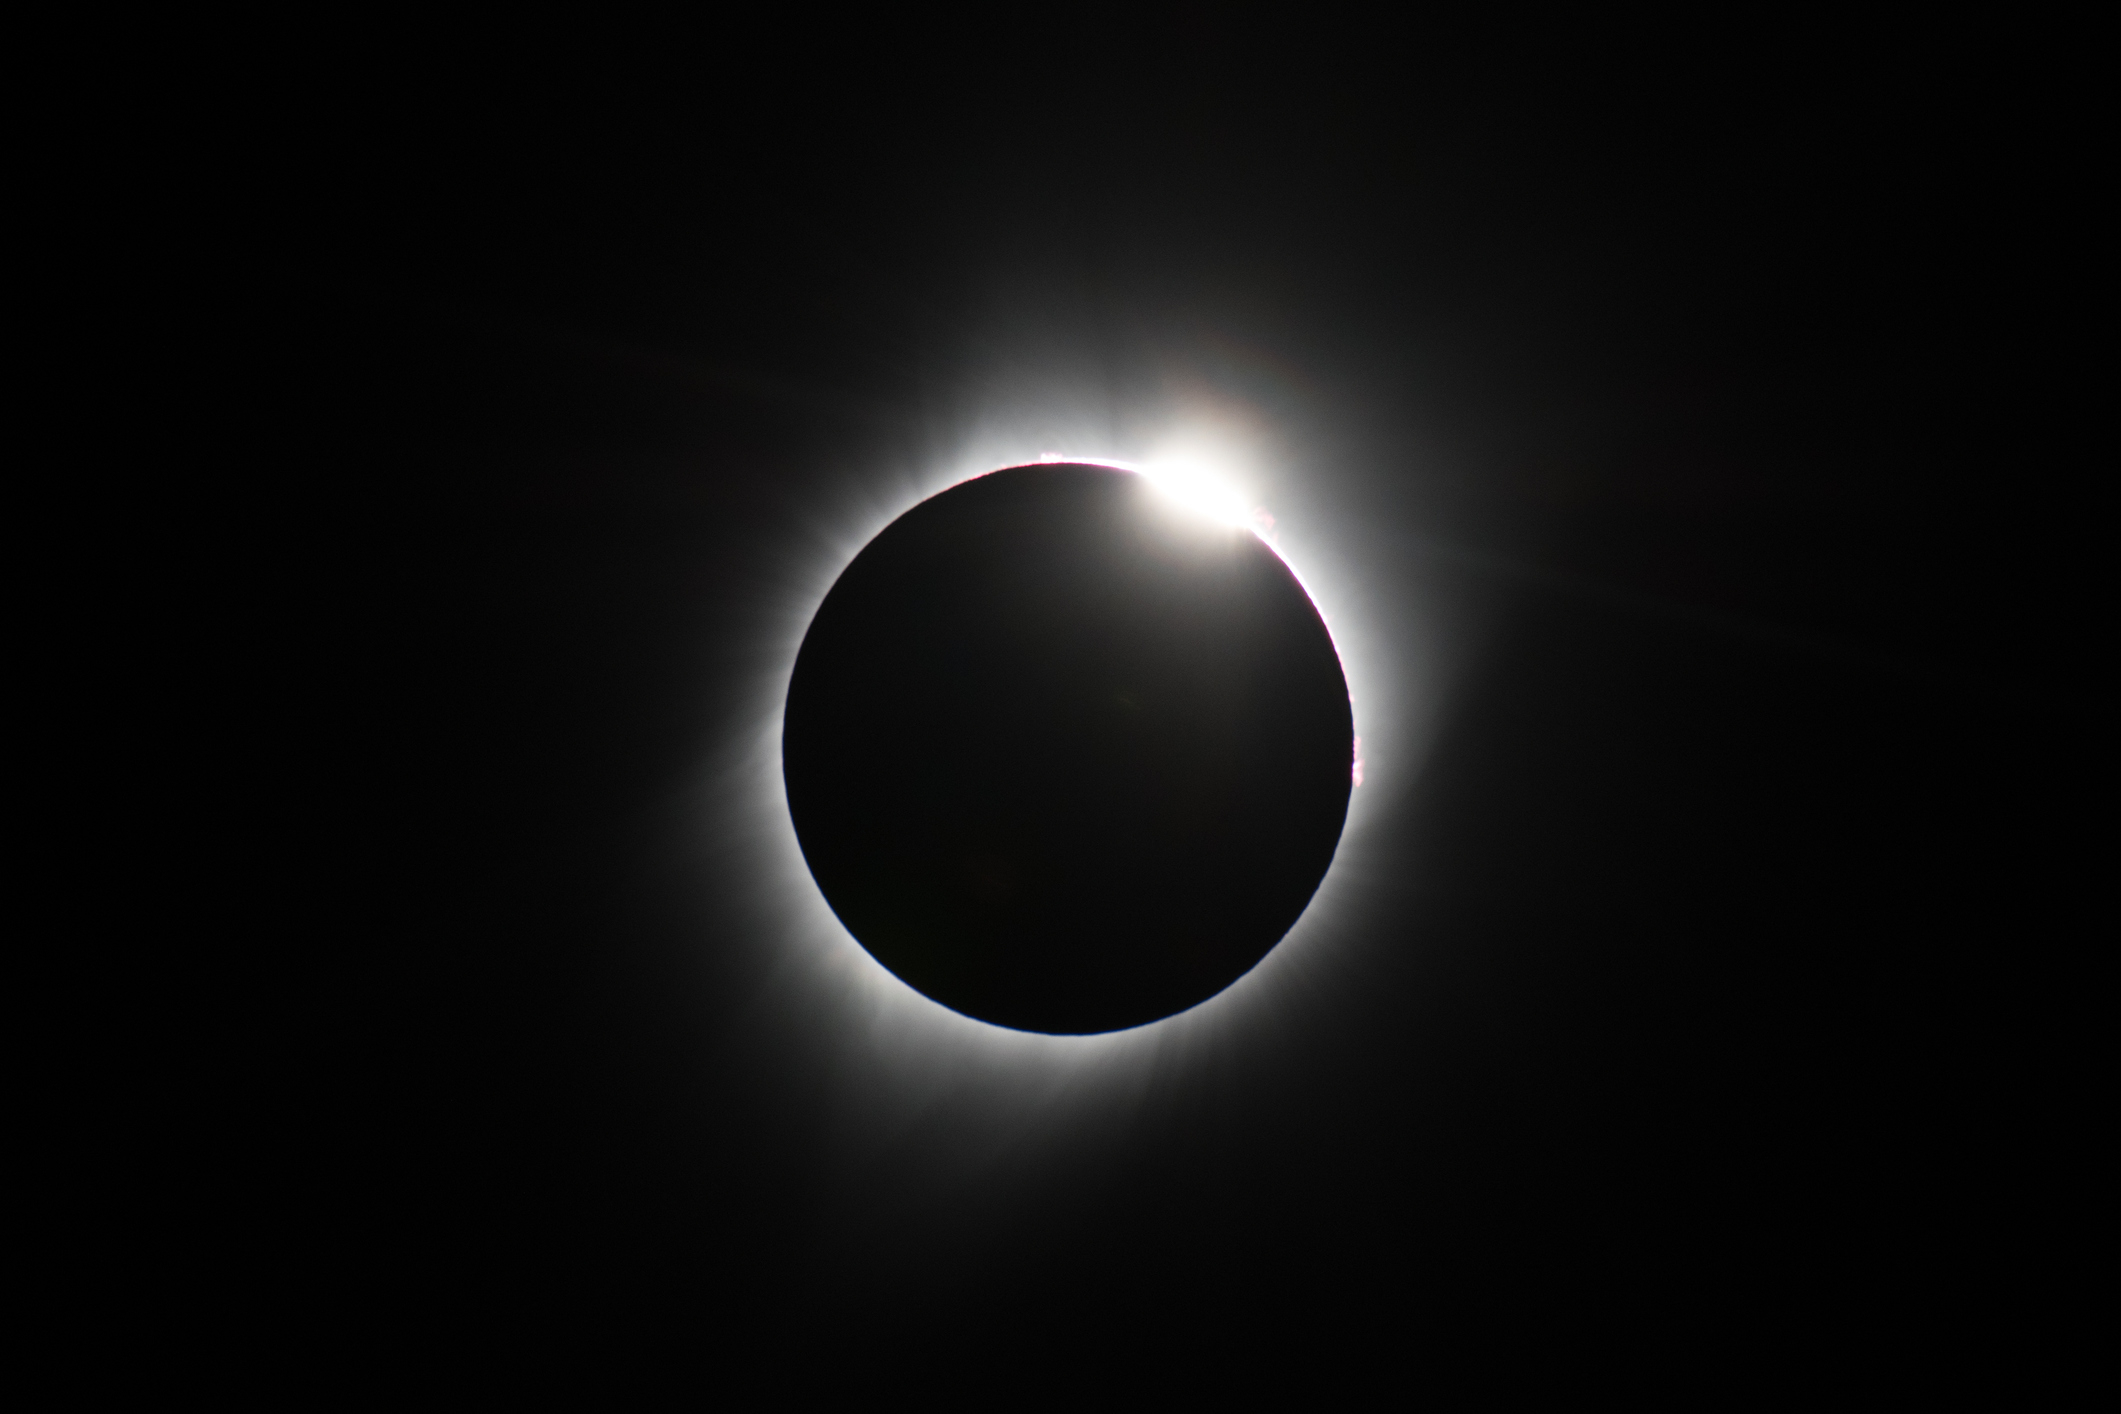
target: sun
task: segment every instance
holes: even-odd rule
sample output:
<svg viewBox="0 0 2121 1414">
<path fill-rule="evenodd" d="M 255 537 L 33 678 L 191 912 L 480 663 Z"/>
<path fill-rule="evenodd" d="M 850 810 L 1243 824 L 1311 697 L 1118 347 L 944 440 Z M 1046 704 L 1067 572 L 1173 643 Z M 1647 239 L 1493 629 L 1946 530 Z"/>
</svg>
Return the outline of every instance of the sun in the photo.
<svg viewBox="0 0 2121 1414">
<path fill-rule="evenodd" d="M 751 933 L 775 982 L 758 1004 L 759 1021 L 785 1041 L 789 1063 L 827 1065 L 880 1116 L 910 1114 L 946 1091 L 993 1112 L 998 1132 L 1061 1133 L 1171 1065 L 1185 1068 L 1280 1026 L 1372 910 L 1364 843 L 1427 733 L 1428 710 L 1402 687 L 1427 652 L 1419 631 L 1378 622 L 1372 607 L 1402 569 L 1384 543 L 1349 536 L 1365 523 L 1360 502 L 1339 503 L 1363 483 L 1299 475 L 1284 466 L 1270 479 L 1245 451 L 1177 437 L 1133 447 L 1098 447 L 1101 438 L 1018 440 L 991 423 L 948 454 L 847 482 L 844 496 L 815 508 L 785 552 L 783 579 L 758 586 L 754 691 L 740 734 L 726 738 L 711 777 L 701 779 L 701 843 L 717 858 L 716 875 L 758 926 Z M 1041 461 L 1096 463 L 1138 473 L 1176 508 L 1254 533 L 1290 568 L 1322 616 L 1343 667 L 1369 779 L 1352 797 L 1340 848 L 1305 913 L 1259 964 L 1220 993 L 1187 1010 L 1129 1030 L 1062 1036 L 1017 1031 L 962 1016 L 921 995 L 883 967 L 839 924 L 808 870 L 793 830 L 782 776 L 781 723 L 794 660 L 817 609 L 848 564 L 887 525 L 928 497 L 990 472 Z M 1256 489 L 1270 480 L 1290 502 L 1269 515 Z"/>
</svg>

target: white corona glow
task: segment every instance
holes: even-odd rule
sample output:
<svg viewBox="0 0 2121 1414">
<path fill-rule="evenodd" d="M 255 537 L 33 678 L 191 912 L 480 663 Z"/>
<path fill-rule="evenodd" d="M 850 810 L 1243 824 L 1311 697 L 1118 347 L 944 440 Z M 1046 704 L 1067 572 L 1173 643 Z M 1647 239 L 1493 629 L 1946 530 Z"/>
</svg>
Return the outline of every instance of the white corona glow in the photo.
<svg viewBox="0 0 2121 1414">
<path fill-rule="evenodd" d="M 817 507 L 805 545 L 788 545 L 750 652 L 754 687 L 746 722 L 702 785 L 705 843 L 726 899 L 770 950 L 771 988 L 755 1002 L 760 1044 L 785 1053 L 778 1063 L 832 1078 L 817 1094 L 833 1110 L 841 1162 L 860 1162 L 938 1103 L 978 1112 L 986 1162 L 1029 1162 L 1045 1142 L 1088 1143 L 1094 1131 L 1115 1140 L 1150 1087 L 1244 1063 L 1305 1030 L 1298 1019 L 1372 916 L 1379 884 L 1398 882 L 1398 862 L 1368 859 L 1362 843 L 1418 768 L 1434 716 L 1434 698 L 1410 696 L 1410 684 L 1432 677 L 1429 626 L 1396 620 L 1406 596 L 1393 580 L 1402 559 L 1394 542 L 1360 534 L 1377 523 L 1304 476 L 1300 501 L 1269 517 L 1245 492 L 1252 463 L 1231 449 L 1147 443 L 1141 461 L 1101 453 L 1099 436 L 1034 442 L 991 428 L 968 436 L 955 455 L 849 479 L 842 496 Z M 996 470 L 1040 461 L 1101 464 L 1142 474 L 1176 504 L 1253 532 L 1289 566 L 1327 625 L 1348 682 L 1367 788 L 1354 791 L 1337 853 L 1304 913 L 1259 964 L 1220 993 L 1176 1015 L 1123 1031 L 1073 1037 L 1016 1031 L 964 1016 L 926 998 L 884 968 L 845 930 L 816 887 L 793 830 L 781 770 L 782 718 L 793 663 L 817 608 L 852 559 L 897 517 L 936 493 Z"/>
</svg>

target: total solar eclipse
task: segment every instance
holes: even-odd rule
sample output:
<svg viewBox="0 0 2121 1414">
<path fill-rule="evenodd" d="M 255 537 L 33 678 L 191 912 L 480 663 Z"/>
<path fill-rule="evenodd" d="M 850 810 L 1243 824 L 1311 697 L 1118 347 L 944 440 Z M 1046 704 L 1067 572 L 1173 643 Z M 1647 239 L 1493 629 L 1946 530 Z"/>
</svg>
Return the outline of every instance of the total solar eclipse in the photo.
<svg viewBox="0 0 2121 1414">
<path fill-rule="evenodd" d="M 928 498 L 887 527 L 847 567 L 815 613 L 797 656 L 783 716 L 782 768 L 795 834 L 822 895 L 856 941 L 908 986 L 963 1015 L 1021 1031 L 1082 1035 L 1143 1025 L 1206 1001 L 1257 965 L 1302 914 L 1333 858 L 1350 802 L 1353 725 L 1346 678 L 1323 620 L 1289 567 L 1252 530 L 1194 511 L 1132 471 L 1092 464 L 1045 463 L 996 471 Z"/>
</svg>

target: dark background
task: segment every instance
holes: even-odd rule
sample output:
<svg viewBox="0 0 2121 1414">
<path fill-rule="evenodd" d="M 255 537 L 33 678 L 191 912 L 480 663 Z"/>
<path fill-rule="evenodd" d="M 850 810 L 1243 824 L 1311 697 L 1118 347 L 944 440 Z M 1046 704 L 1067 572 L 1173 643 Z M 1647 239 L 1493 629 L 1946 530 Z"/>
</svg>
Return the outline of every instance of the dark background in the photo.
<svg viewBox="0 0 2121 1414">
<path fill-rule="evenodd" d="M 314 826 L 331 900 L 290 941 L 324 960 L 300 1013 L 306 1141 L 277 1255 L 382 1328 L 452 1347 L 480 1332 L 661 1334 L 734 1369 L 770 1355 L 806 1377 L 889 1354 L 932 1372 L 988 1361 L 1036 1382 L 1103 1369 L 1115 1351 L 1337 1367 L 1474 1341 L 1516 1370 L 1597 1357 L 1641 1372 L 1709 1364 L 1765 1380 L 1836 1367 L 1982 1369 L 2003 1324 L 1994 1260 L 2040 1248 L 1993 1199 L 1994 1148 L 2014 1133 L 2003 1016 L 2037 922 L 2008 825 L 2032 755 L 2083 680 L 2033 628 L 2080 589 L 2042 419 L 2076 392 L 2028 332 L 2058 304 L 2051 126 L 2072 122 L 2067 84 L 2028 98 L 2041 55 L 1972 33 L 1579 28 L 1491 34 L 1241 21 L 1205 9 L 1165 17 L 1065 15 L 1035 26 L 589 33 L 567 27 L 333 42 L 314 59 L 333 79 L 281 151 L 299 194 L 259 234 L 287 269 L 272 375 L 293 388 L 285 493 L 331 556 L 302 712 L 325 723 Z M 1378 633 L 1420 633 L 1426 749 L 1381 776 L 1359 884 L 1302 994 L 1216 1044 L 1056 1105 L 1020 1070 L 933 1076 L 790 983 L 725 764 L 780 642 L 770 624 L 855 503 L 891 503 L 983 418 L 1020 416 L 1048 377 L 1060 398 L 1097 401 L 1120 454 L 1181 388 L 1244 410 L 1288 463 L 1267 504 L 1356 546 Z"/>
</svg>

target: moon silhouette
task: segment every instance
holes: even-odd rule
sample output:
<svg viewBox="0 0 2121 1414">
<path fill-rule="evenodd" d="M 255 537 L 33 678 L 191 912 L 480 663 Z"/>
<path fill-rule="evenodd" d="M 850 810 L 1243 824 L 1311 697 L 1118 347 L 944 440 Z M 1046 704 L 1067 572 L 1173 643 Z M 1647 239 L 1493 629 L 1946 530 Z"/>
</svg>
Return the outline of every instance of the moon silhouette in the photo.
<svg viewBox="0 0 2121 1414">
<path fill-rule="evenodd" d="M 1288 566 L 1255 535 L 1175 504 L 1130 470 L 1053 462 L 1012 468 L 960 484 L 919 504 L 885 529 L 848 566 L 816 612 L 794 665 L 784 715 L 783 772 L 794 827 L 816 884 L 853 937 L 900 980 L 947 1008 L 1002 1027 L 1061 1035 L 1103 1032 L 1147 1024 L 1211 998 L 1258 964 L 1302 914 L 1331 863 L 1346 818 L 1351 782 L 1353 717 L 1342 667 L 1321 617 Z"/>
</svg>

